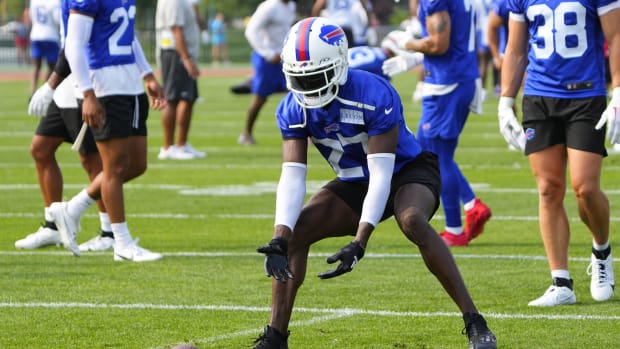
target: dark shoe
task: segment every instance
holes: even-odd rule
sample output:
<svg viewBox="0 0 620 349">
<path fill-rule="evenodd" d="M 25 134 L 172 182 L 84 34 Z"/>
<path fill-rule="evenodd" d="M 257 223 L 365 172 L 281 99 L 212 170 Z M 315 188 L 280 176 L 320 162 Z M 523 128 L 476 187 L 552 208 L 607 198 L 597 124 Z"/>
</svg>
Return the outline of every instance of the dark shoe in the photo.
<svg viewBox="0 0 620 349">
<path fill-rule="evenodd" d="M 497 341 L 495 336 L 487 326 L 485 319 L 480 314 L 472 313 L 464 313 L 463 318 L 465 323 L 465 327 L 463 331 L 467 334 L 469 341 L 469 349 L 497 349 Z"/>
<path fill-rule="evenodd" d="M 273 328 L 266 326 L 263 334 L 258 337 L 254 342 L 254 349 L 288 349 L 287 340 L 290 332 L 287 331 L 286 336 Z"/>
</svg>

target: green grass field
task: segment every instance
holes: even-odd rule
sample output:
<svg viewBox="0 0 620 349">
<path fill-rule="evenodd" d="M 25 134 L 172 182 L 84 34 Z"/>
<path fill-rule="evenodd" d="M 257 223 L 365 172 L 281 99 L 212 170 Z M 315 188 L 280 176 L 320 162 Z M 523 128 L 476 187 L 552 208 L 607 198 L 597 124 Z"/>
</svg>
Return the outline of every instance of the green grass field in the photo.
<svg viewBox="0 0 620 349">
<path fill-rule="evenodd" d="M 184 162 L 161 161 L 156 158 L 162 139 L 160 112 L 151 111 L 149 122 L 149 170 L 141 177 L 124 186 L 129 227 L 142 246 L 164 254 L 163 261 L 142 264 L 113 261 L 112 253 L 86 253 L 78 259 L 62 248 L 51 247 L 32 251 L 15 250 L 14 241 L 36 230 L 43 219 L 43 207 L 29 145 L 38 120 L 26 114 L 28 81 L 0 81 L 2 104 L 0 111 L 0 348 L 169 348 L 179 343 L 193 343 L 200 348 L 248 348 L 268 322 L 271 284 L 263 272 L 263 258 L 254 249 L 271 239 L 276 186 L 280 170 L 280 139 L 273 115 L 280 96 L 272 96 L 262 113 L 255 132 L 257 147 L 243 147 L 236 144 L 251 96 L 231 95 L 228 87 L 242 80 L 244 76 L 214 77 L 209 74 L 199 80 L 203 102 L 196 105 L 190 139 L 195 148 L 208 152 L 207 159 Z M 576 305 L 544 309 L 527 307 L 529 301 L 541 295 L 551 282 L 538 229 L 536 187 L 526 158 L 521 153 L 509 151 L 497 128 L 496 98 L 491 96 L 485 104 L 485 115 L 471 115 L 455 156 L 479 195 L 494 211 L 484 233 L 468 247 L 452 249 L 472 296 L 498 338 L 498 348 L 620 348 L 620 297 L 617 292 L 610 301 L 601 304 L 590 299 L 587 270 L 591 239 L 578 217 L 575 201 L 569 190 L 566 201 L 572 227 L 570 267 L 578 300 Z M 290 329 L 289 347 L 297 349 L 342 348 L 467 348 L 467 338 L 461 334 L 463 324 L 457 308 L 425 267 L 416 248 L 403 237 L 392 219 L 377 227 L 363 260 L 353 272 L 332 280 L 320 280 L 315 275 L 332 267 L 324 259 L 349 241 L 345 238 L 326 240 L 312 247 L 307 277 L 299 293 Z M 617 235 L 620 188 L 619 155 L 612 154 L 606 159 L 603 181 L 612 209 L 612 246 L 620 249 Z M 88 181 L 75 153 L 63 145 L 58 154 L 65 180 L 65 199 L 73 196 Z M 414 74 L 400 76 L 393 82 L 402 95 L 409 127 L 416 130 L 420 106 L 411 102 Z M 313 151 L 309 160 L 309 193 L 334 176 L 327 164 Z M 83 219 L 79 243 L 96 235 L 100 223 L 94 206 Z M 431 223 L 440 231 L 444 225 L 441 209 Z"/>
</svg>

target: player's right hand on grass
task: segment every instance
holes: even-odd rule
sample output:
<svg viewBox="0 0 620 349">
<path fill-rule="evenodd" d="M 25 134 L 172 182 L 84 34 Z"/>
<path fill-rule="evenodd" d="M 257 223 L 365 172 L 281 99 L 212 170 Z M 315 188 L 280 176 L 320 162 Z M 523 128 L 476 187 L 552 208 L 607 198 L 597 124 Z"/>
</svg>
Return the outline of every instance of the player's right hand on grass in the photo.
<svg viewBox="0 0 620 349">
<path fill-rule="evenodd" d="M 600 130 L 607 123 L 607 138 L 612 144 L 616 144 L 620 143 L 620 87 L 614 87 L 612 94 L 612 98 L 609 102 L 607 107 L 601 116 L 600 120 L 595 127 L 595 129 Z"/>
<path fill-rule="evenodd" d="M 28 110 L 28 114 L 34 116 L 40 117 L 44 116 L 52 100 L 54 91 L 46 81 L 42 86 L 38 88 L 32 96 L 29 103 Z"/>
<path fill-rule="evenodd" d="M 525 137 L 522 126 L 521 126 L 516 117 L 514 110 L 514 98 L 508 97 L 500 97 L 498 107 L 499 129 L 506 142 L 516 148 L 522 150 L 525 148 Z"/>
<path fill-rule="evenodd" d="M 265 259 L 264 266 L 265 272 L 268 277 L 272 277 L 281 282 L 285 282 L 289 279 L 293 279 L 294 277 L 293 273 L 289 269 L 287 252 L 288 244 L 287 240 L 283 238 L 274 238 L 269 243 L 264 246 L 257 248 L 257 252 L 265 254 Z"/>
</svg>

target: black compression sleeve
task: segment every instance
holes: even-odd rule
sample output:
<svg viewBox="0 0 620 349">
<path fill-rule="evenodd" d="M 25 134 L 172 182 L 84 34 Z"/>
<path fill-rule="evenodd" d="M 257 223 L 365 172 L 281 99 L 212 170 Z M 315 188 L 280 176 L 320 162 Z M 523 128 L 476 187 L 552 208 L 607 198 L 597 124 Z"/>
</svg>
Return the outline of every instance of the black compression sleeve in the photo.
<svg viewBox="0 0 620 349">
<path fill-rule="evenodd" d="M 63 49 L 61 49 L 61 50 L 58 57 L 57 63 L 56 63 L 54 68 L 54 72 L 64 79 L 65 78 L 69 75 L 71 74 L 71 70 Z"/>
</svg>

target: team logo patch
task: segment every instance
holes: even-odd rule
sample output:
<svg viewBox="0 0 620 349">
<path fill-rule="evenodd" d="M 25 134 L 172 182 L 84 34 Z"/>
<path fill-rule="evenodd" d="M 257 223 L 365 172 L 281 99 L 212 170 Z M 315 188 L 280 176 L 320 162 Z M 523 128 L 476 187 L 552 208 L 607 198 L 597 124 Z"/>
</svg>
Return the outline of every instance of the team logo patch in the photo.
<svg viewBox="0 0 620 349">
<path fill-rule="evenodd" d="M 326 25 L 321 28 L 321 33 L 319 36 L 323 41 L 330 45 L 334 45 L 345 38 L 345 33 L 340 27 L 332 25 Z"/>
<path fill-rule="evenodd" d="M 340 121 L 343 123 L 362 125 L 364 125 L 364 121 L 363 114 L 361 111 L 357 110 L 346 109 L 342 108 L 340 111 Z"/>
<path fill-rule="evenodd" d="M 535 136 L 535 130 L 532 128 L 527 128 L 525 132 L 525 136 L 527 140 L 530 140 L 534 138 Z"/>
<path fill-rule="evenodd" d="M 340 129 L 339 124 L 335 123 L 332 123 L 324 128 L 324 131 L 327 133 L 338 132 Z"/>
</svg>

